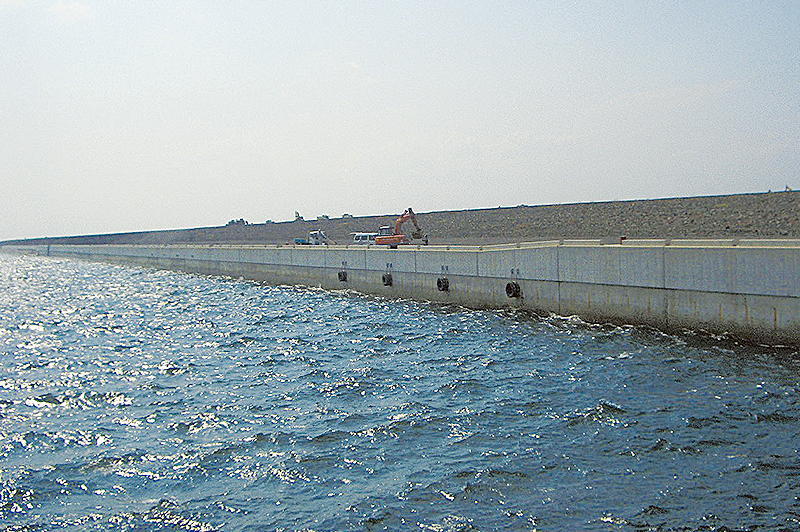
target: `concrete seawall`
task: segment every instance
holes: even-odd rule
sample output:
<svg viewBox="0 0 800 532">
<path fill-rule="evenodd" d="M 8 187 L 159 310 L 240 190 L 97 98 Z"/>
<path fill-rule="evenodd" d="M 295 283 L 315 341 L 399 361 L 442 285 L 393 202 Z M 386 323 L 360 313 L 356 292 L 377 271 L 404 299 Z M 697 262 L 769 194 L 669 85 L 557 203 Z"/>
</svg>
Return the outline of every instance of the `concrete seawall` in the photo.
<svg viewBox="0 0 800 532">
<path fill-rule="evenodd" d="M 796 240 L 687 240 L 559 241 L 476 247 L 408 246 L 395 250 L 370 246 L 234 246 L 28 245 L 2 246 L 3 251 L 85 259 L 253 279 L 274 284 L 298 284 L 333 289 L 350 289 L 369 294 L 455 303 L 470 307 L 509 307 L 579 316 L 589 321 L 644 324 L 664 330 L 697 329 L 730 334 L 754 342 L 800 346 L 800 241 Z"/>
</svg>

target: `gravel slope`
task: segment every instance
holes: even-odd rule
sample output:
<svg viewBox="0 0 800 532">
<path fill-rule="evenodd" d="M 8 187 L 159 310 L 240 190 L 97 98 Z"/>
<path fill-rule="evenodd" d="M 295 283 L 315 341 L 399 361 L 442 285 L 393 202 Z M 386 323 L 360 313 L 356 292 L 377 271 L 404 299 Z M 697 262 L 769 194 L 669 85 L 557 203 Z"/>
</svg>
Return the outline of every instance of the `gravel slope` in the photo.
<svg viewBox="0 0 800 532">
<path fill-rule="evenodd" d="M 754 238 L 800 238 L 800 192 L 783 192 L 646 200 L 550 205 L 420 213 L 416 215 L 422 228 L 429 236 L 431 243 L 464 244 L 484 244 L 562 238 L 599 238 L 625 235 L 630 238 L 720 238 L 731 237 Z M 391 225 L 404 207 L 391 215 L 260 224 L 232 224 L 220 227 L 28 240 L 24 242 L 69 243 L 136 243 L 143 244 L 192 243 L 285 243 L 306 235 L 309 230 L 321 229 L 341 244 L 353 240 L 349 233 L 359 231 L 376 231 L 380 225 Z M 405 230 L 410 233 L 410 223 L 406 222 Z"/>
</svg>

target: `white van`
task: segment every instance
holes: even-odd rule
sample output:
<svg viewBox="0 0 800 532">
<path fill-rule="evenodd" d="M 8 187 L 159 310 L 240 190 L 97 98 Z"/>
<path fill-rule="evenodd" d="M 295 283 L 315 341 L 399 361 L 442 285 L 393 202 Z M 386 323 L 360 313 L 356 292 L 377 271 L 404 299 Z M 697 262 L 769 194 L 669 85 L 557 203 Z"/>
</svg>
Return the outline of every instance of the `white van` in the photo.
<svg viewBox="0 0 800 532">
<path fill-rule="evenodd" d="M 379 233 L 353 233 L 353 244 L 358 244 L 367 245 L 375 243 L 375 238 Z"/>
</svg>

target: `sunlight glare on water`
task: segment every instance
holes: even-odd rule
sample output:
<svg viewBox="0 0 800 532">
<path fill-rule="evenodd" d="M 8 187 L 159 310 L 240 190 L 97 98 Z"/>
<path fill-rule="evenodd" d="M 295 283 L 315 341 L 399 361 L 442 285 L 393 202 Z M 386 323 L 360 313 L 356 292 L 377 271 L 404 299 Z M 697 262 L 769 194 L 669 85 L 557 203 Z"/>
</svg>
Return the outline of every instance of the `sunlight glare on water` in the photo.
<svg viewBox="0 0 800 532">
<path fill-rule="evenodd" d="M 293 287 L 273 287 L 249 281 L 47 258 L 0 255 L 0 525 L 3 530 L 607 530 L 793 530 L 800 520 L 800 418 L 797 352 L 758 348 L 700 334 L 666 335 L 647 328 L 590 325 L 574 318 L 505 311 L 488 311 Z"/>
</svg>

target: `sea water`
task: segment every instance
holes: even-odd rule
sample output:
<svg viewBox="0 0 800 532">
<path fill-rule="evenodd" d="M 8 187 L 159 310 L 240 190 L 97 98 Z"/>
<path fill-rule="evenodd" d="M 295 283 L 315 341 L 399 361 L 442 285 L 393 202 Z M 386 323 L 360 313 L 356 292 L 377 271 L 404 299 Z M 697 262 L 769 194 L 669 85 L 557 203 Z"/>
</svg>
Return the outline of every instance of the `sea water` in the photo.
<svg viewBox="0 0 800 532">
<path fill-rule="evenodd" d="M 572 317 L 467 308 L 287 286 L 275 287 L 244 280 L 50 258 L 0 255 L 0 530 L 174 530 L 199 531 L 311 530 L 322 531 L 373 530 L 795 530 L 800 528 L 800 355 L 794 350 L 741 345 L 730 339 L 699 333 L 667 335 L 648 328 L 589 324 Z"/>
</svg>

